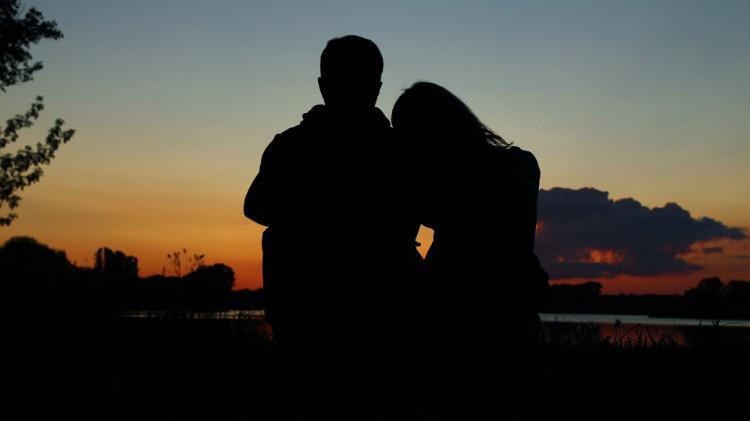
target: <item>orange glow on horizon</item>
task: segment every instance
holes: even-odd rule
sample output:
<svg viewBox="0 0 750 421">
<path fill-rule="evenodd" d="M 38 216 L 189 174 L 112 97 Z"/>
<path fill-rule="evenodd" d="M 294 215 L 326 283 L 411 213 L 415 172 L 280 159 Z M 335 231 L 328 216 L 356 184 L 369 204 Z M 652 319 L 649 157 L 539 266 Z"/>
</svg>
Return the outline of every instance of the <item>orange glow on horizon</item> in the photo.
<svg viewBox="0 0 750 421">
<path fill-rule="evenodd" d="M 683 257 L 690 262 L 701 265 L 704 269 L 682 274 L 673 274 L 645 277 L 622 275 L 611 278 L 589 279 L 572 279 L 556 280 L 551 283 L 579 283 L 593 281 L 603 283 L 603 294 L 631 293 L 638 294 L 681 294 L 684 290 L 697 284 L 700 279 L 712 276 L 718 276 L 725 281 L 736 279 L 750 280 L 750 271 L 745 256 L 750 248 L 750 241 L 739 241 L 723 240 L 706 244 L 696 245 L 696 249 L 711 246 L 724 248 L 723 254 L 710 254 L 692 253 Z M 216 234 L 214 239 L 206 238 L 201 241 L 183 241 L 183 245 L 190 252 L 206 254 L 205 263 L 225 263 L 234 269 L 236 277 L 236 289 L 248 288 L 253 289 L 262 287 L 262 253 L 260 247 L 260 240 L 263 227 L 239 218 L 234 226 Z M 107 241 L 100 240 L 98 236 L 90 236 L 83 233 L 77 236 L 49 235 L 29 230 L 0 238 L 0 243 L 14 235 L 30 235 L 51 247 L 65 251 L 71 261 L 80 266 L 92 266 L 94 253 L 99 246 L 106 246 L 139 258 L 140 275 L 144 277 L 162 273 L 168 266 L 166 254 L 183 247 L 174 246 L 181 243 L 164 238 L 158 240 L 142 241 L 135 239 L 111 239 Z M 579 261 L 591 262 L 616 263 L 623 257 L 611 250 L 593 249 L 586 251 Z M 423 227 L 418 236 L 420 252 L 424 255 L 431 244 L 432 230 Z M 17 224 L 18 230 L 24 224 Z M 4 234 L 13 232 L 7 229 Z"/>
<path fill-rule="evenodd" d="M 620 252 L 614 250 L 604 249 L 595 249 L 591 248 L 589 249 L 583 249 L 576 252 L 574 257 L 572 258 L 561 256 L 557 256 L 556 261 L 563 263 L 595 263 L 618 264 L 623 262 L 624 258 Z"/>
<path fill-rule="evenodd" d="M 82 175 L 60 182 L 51 173 L 48 179 L 28 190 L 24 197 L 19 218 L 11 226 L 0 229 L 0 244 L 12 236 L 31 236 L 53 248 L 65 251 L 70 260 L 81 266 L 93 266 L 93 254 L 100 247 L 105 246 L 139 258 L 140 276 L 161 274 L 168 265 L 166 254 L 184 248 L 193 253 L 206 254 L 205 263 L 224 263 L 233 268 L 236 276 L 236 288 L 262 288 L 262 264 L 261 235 L 264 228 L 244 218 L 241 211 L 241 199 L 247 186 L 245 182 L 238 182 L 233 186 L 218 189 L 198 177 L 190 183 L 175 183 L 168 179 L 150 183 L 132 176 L 133 180 L 112 176 L 98 176 L 95 184 Z M 750 260 L 741 256 L 750 256 L 750 240 L 722 240 L 693 245 L 695 251 L 680 257 L 705 269 L 696 272 L 650 277 L 618 276 L 612 279 L 602 279 L 605 293 L 679 293 L 694 285 L 703 277 L 720 276 L 723 280 L 750 279 Z M 583 262 L 616 264 L 626 257 L 614 250 L 591 249 L 583 251 L 577 261 Z M 432 230 L 423 227 L 418 236 L 420 254 L 425 255 L 432 241 Z M 721 247 L 722 253 L 703 254 L 702 249 Z M 128 187 L 126 183 L 140 182 L 140 188 Z M 366 232 L 354 231 L 353 237 L 366 236 Z M 544 221 L 538 221 L 537 230 L 543 229 Z"/>
</svg>

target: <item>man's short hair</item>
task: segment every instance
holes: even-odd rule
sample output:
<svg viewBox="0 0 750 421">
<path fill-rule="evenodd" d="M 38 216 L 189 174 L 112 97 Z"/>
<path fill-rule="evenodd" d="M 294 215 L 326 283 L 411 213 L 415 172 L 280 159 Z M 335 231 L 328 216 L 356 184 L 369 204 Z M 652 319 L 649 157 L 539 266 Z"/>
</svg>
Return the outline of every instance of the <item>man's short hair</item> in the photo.
<svg viewBox="0 0 750 421">
<path fill-rule="evenodd" d="M 382 55 L 376 44 L 371 40 L 355 35 L 349 35 L 329 40 L 321 55 L 320 64 L 320 73 L 323 78 L 352 77 L 356 72 L 363 76 L 374 76 L 379 82 L 382 75 L 384 63 Z"/>
</svg>

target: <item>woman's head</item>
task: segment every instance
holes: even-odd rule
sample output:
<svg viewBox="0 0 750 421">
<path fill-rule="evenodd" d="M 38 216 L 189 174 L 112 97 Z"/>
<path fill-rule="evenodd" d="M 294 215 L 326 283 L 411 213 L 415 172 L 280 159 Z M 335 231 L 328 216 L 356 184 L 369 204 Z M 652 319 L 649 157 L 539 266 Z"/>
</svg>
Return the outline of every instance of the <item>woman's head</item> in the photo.
<svg viewBox="0 0 750 421">
<path fill-rule="evenodd" d="M 456 151 L 478 149 L 488 144 L 500 147 L 506 147 L 510 144 L 482 123 L 474 114 L 465 103 L 446 89 L 436 84 L 428 82 L 418 82 L 405 90 L 395 103 L 392 113 L 392 119 L 393 127 L 402 131 L 412 140 L 422 143 L 424 147 L 436 147 Z"/>
</svg>

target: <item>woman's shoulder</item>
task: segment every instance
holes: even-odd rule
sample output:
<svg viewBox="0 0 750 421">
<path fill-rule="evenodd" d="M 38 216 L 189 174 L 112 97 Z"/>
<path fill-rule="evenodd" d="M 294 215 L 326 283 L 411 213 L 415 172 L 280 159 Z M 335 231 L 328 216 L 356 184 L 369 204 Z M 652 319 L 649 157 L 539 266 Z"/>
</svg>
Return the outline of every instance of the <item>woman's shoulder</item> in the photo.
<svg viewBox="0 0 750 421">
<path fill-rule="evenodd" d="M 496 154 L 504 159 L 505 165 L 519 169 L 528 176 L 539 179 L 540 175 L 540 170 L 538 162 L 533 153 L 516 146 L 509 146 L 502 148 L 496 147 L 492 148 L 497 151 Z"/>
<path fill-rule="evenodd" d="M 532 152 L 523 149 L 517 146 L 512 145 L 503 149 L 510 154 L 515 158 L 523 162 L 536 164 L 537 162 L 536 158 Z"/>
</svg>

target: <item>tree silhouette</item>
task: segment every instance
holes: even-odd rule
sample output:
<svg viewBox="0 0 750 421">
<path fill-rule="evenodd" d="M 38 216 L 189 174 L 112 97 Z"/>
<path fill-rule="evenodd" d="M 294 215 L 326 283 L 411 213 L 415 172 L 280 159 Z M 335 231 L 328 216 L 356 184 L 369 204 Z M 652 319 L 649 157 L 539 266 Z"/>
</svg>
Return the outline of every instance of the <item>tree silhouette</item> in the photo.
<svg viewBox="0 0 750 421">
<path fill-rule="evenodd" d="M 134 279 L 138 277 L 138 258 L 127 255 L 121 251 L 114 251 L 106 247 L 100 247 L 95 254 L 95 270 L 100 273 L 120 277 L 126 279 Z"/>
<path fill-rule="evenodd" d="M 33 80 L 33 74 L 44 67 L 41 61 L 32 62 L 30 47 L 44 39 L 58 40 L 64 36 L 57 28 L 56 22 L 45 20 L 41 12 L 34 8 L 22 12 L 20 0 L 0 0 L 0 90 L 5 92 L 7 87 Z M 39 180 L 43 174 L 42 166 L 50 163 L 60 145 L 69 141 L 74 136 L 74 130 L 63 128 L 65 122 L 61 119 L 57 119 L 43 142 L 38 142 L 35 147 L 26 146 L 13 153 L 0 154 L 0 208 L 7 206 L 9 210 L 0 212 L 0 226 L 9 225 L 17 216 L 12 210 L 17 208 L 21 199 L 18 192 Z M 32 126 L 44 108 L 42 96 L 38 96 L 25 113 L 17 115 L 7 120 L 5 127 L 0 127 L 0 151 L 19 138 L 18 131 Z"/>
<path fill-rule="evenodd" d="M 720 278 L 716 277 L 702 279 L 694 288 L 686 289 L 684 296 L 688 301 L 692 307 L 692 311 L 702 317 L 711 318 L 714 325 L 718 325 L 722 314 L 727 310 L 725 306 L 726 302 L 726 289 Z"/>
<path fill-rule="evenodd" d="M 723 296 L 725 292 L 725 287 L 720 278 L 716 277 L 704 278 L 694 287 L 686 290 L 684 294 L 687 297 L 693 297 L 706 300 L 716 300 Z"/>
<path fill-rule="evenodd" d="M 45 245 L 30 237 L 13 237 L 0 246 L 0 317 L 4 318 L 28 308 L 35 308 L 36 315 L 46 314 L 59 309 L 64 305 L 70 305 L 69 298 L 74 295 L 69 294 L 75 281 L 76 269 L 68 260 L 65 253 Z M 14 320 L 21 326 L 28 321 L 15 316 Z"/>
<path fill-rule="evenodd" d="M 229 298 L 235 283 L 234 271 L 228 266 L 220 263 L 207 266 L 202 266 L 184 276 L 183 280 L 188 304 L 191 308 L 203 308 L 218 307 L 225 303 Z"/>
<path fill-rule="evenodd" d="M 0 246 L 0 276 L 3 280 L 4 288 L 11 286 L 40 290 L 47 288 L 59 283 L 73 268 L 63 251 L 53 249 L 31 237 L 13 237 Z"/>
</svg>

